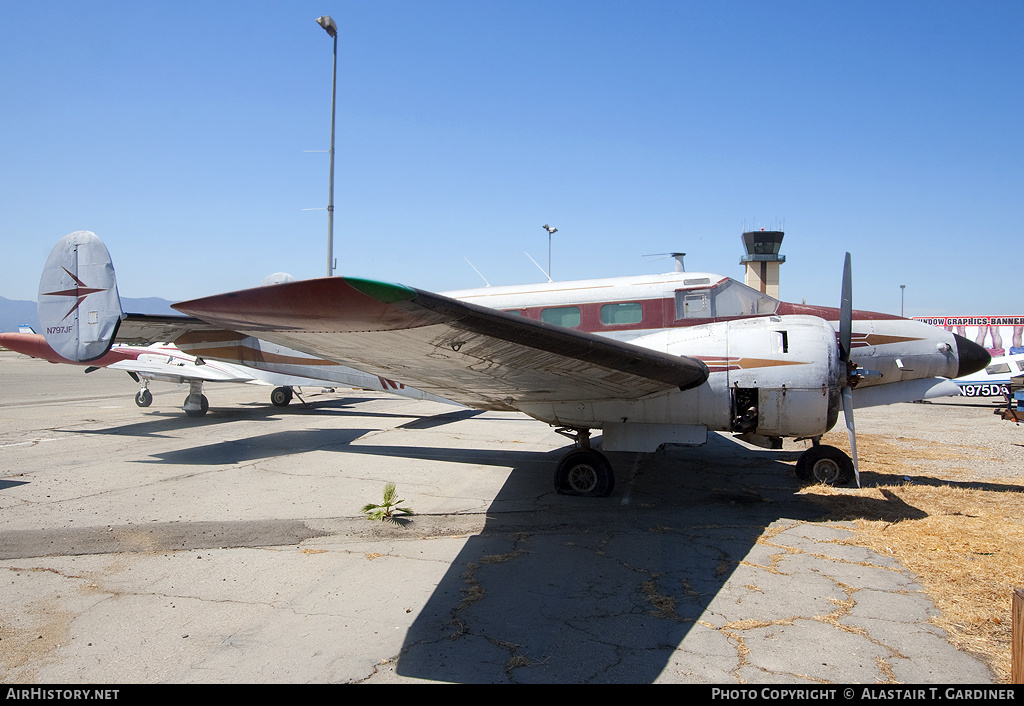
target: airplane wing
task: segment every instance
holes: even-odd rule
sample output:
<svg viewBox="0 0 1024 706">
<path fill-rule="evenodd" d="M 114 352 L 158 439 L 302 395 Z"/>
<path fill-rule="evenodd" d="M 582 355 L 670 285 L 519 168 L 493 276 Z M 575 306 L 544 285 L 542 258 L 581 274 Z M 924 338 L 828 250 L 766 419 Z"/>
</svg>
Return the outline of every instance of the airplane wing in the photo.
<svg viewBox="0 0 1024 706">
<path fill-rule="evenodd" d="M 136 373 L 144 378 L 172 382 L 186 382 L 190 380 L 200 380 L 206 382 L 232 382 L 241 383 L 254 381 L 256 378 L 245 369 L 221 363 L 212 363 L 197 365 L 190 356 L 184 356 L 179 353 L 175 355 L 167 351 L 149 350 L 140 351 L 136 350 L 132 352 L 136 357 L 115 362 L 105 366 L 109 369 Z"/>
<path fill-rule="evenodd" d="M 218 327 L 238 331 L 331 360 L 353 364 L 363 371 L 396 379 L 424 391 L 479 409 L 510 410 L 525 402 L 638 398 L 672 388 L 687 389 L 701 385 L 709 377 L 706 365 L 695 358 L 671 355 L 588 333 L 563 328 L 400 285 L 355 278 L 332 277 L 266 286 L 175 304 L 174 308 Z"/>
<path fill-rule="evenodd" d="M 192 331 L 209 332 L 218 329 L 201 320 L 188 316 L 154 315 L 129 313 L 124 315 L 114 339 L 114 343 L 138 346 L 143 346 L 159 342 L 172 342 L 184 333 Z"/>
</svg>

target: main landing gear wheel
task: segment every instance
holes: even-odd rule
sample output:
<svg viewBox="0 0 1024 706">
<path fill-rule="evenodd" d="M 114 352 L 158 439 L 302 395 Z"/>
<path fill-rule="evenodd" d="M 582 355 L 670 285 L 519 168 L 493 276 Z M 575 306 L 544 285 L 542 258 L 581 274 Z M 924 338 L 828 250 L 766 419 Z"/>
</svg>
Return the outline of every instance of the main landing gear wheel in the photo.
<svg viewBox="0 0 1024 706">
<path fill-rule="evenodd" d="M 610 463 L 604 455 L 591 449 L 578 449 L 569 452 L 560 460 L 556 468 L 554 483 L 558 493 L 569 495 L 591 497 L 607 497 L 614 489 L 614 476 Z"/>
<path fill-rule="evenodd" d="M 853 481 L 855 475 L 853 462 L 841 449 L 826 445 L 815 445 L 803 452 L 797 461 L 796 472 L 799 479 L 806 481 L 812 481 L 829 485 L 846 485 Z"/>
<path fill-rule="evenodd" d="M 150 406 L 153 400 L 153 394 L 147 389 L 140 389 L 135 396 L 135 403 L 140 407 L 144 408 Z"/>
<path fill-rule="evenodd" d="M 206 414 L 209 408 L 208 399 L 203 395 L 200 396 L 200 407 L 197 409 L 188 407 L 189 400 L 191 395 L 185 399 L 184 410 L 189 417 L 200 417 Z"/>
<path fill-rule="evenodd" d="M 283 407 L 287 406 L 293 398 L 293 390 L 289 387 L 282 386 L 274 389 L 271 394 L 271 401 L 274 406 Z"/>
</svg>

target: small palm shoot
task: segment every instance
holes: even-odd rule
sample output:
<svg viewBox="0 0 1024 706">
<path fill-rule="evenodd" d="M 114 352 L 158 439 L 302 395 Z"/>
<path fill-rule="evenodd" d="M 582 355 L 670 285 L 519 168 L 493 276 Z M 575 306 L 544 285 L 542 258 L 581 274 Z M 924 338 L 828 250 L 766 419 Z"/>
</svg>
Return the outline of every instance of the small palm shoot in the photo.
<svg viewBox="0 0 1024 706">
<path fill-rule="evenodd" d="M 390 521 L 397 524 L 405 519 L 396 517 L 396 513 L 407 515 L 415 514 L 411 508 L 398 506 L 405 501 L 401 499 L 396 500 L 396 485 L 392 483 L 387 483 L 384 488 L 382 504 L 368 503 L 360 510 L 371 520 Z"/>
</svg>

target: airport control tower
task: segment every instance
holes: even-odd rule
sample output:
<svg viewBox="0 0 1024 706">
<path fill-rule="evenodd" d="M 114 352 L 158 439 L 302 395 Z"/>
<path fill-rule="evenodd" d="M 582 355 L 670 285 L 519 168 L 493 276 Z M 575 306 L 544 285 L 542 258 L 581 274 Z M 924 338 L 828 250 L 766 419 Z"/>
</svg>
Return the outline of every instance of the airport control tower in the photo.
<svg viewBox="0 0 1024 706">
<path fill-rule="evenodd" d="M 779 252 L 784 235 L 783 231 L 771 230 L 763 230 L 743 232 L 742 240 L 746 253 L 740 260 L 740 264 L 745 265 L 745 284 L 774 298 L 779 299 L 779 274 L 780 266 L 785 260 L 785 256 L 780 256 Z"/>
</svg>

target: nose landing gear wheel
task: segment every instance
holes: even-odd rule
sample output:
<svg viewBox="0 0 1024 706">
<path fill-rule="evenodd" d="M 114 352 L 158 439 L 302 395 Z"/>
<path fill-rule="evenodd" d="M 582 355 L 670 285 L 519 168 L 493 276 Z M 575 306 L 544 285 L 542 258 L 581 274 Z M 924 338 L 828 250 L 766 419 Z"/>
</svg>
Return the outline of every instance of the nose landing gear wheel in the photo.
<svg viewBox="0 0 1024 706">
<path fill-rule="evenodd" d="M 607 497 L 614 489 L 614 475 L 610 464 L 603 454 L 590 449 L 579 449 L 567 453 L 559 462 L 556 468 L 554 485 L 558 493 L 569 495 L 591 497 Z"/>
<path fill-rule="evenodd" d="M 813 446 L 802 453 L 797 462 L 796 473 L 799 479 L 832 485 L 846 485 L 853 481 L 855 474 L 852 460 L 841 449 L 826 445 Z"/>
</svg>

